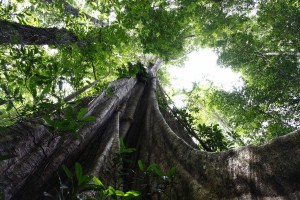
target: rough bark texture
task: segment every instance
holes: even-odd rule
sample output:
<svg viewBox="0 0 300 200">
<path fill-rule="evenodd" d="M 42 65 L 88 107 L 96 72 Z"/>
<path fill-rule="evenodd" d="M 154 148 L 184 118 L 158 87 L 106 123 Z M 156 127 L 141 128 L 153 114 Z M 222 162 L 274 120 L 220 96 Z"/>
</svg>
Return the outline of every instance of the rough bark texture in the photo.
<svg viewBox="0 0 300 200">
<path fill-rule="evenodd" d="M 87 115 L 97 116 L 97 120 L 88 124 L 80 130 L 80 139 L 75 140 L 68 136 L 64 137 L 54 136 L 42 125 L 37 125 L 32 122 L 25 122 L 12 127 L 10 133 L 1 135 L 0 152 L 17 154 L 16 158 L 0 162 L 0 189 L 4 191 L 7 199 L 43 199 L 43 191 L 51 191 L 59 181 L 56 174 L 62 164 L 69 166 L 74 166 L 74 162 L 78 161 L 84 166 L 85 170 L 97 176 L 107 184 L 113 184 L 112 171 L 108 170 L 113 157 L 118 154 L 119 148 L 120 136 L 123 137 L 127 146 L 136 148 L 136 152 L 127 158 L 132 161 L 126 167 L 138 172 L 136 164 L 137 160 L 142 160 L 144 164 L 157 163 L 164 172 L 174 166 L 177 168 L 174 185 L 171 192 L 167 194 L 159 193 L 148 195 L 144 195 L 142 199 L 171 199 L 186 200 L 217 199 L 300 199 L 300 130 L 275 139 L 271 143 L 260 147 L 250 146 L 234 149 L 218 153 L 212 153 L 199 151 L 191 138 L 187 136 L 184 130 L 168 112 L 160 112 L 156 97 L 156 79 L 153 78 L 146 83 L 138 82 L 134 79 L 121 79 L 111 84 L 113 95 L 104 93 L 87 104 L 89 111 Z M 139 188 L 141 182 L 135 178 L 139 173 L 124 176 L 123 189 Z M 150 185 L 148 191 L 155 190 Z M 150 178 L 149 183 L 156 181 Z"/>
<path fill-rule="evenodd" d="M 0 44 L 13 44 L 36 45 L 62 45 L 62 44 L 78 42 L 78 38 L 74 34 L 70 32 L 65 29 L 51 28 L 40 28 L 27 25 L 24 25 L 13 22 L 11 22 L 4 20 L 0 20 Z"/>
</svg>

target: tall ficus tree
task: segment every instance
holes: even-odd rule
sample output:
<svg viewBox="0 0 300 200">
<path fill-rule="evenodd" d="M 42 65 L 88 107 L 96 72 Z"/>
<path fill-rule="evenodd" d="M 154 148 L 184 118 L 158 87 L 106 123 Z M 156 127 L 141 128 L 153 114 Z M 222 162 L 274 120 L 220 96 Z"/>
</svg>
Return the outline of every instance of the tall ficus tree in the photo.
<svg viewBox="0 0 300 200">
<path fill-rule="evenodd" d="M 211 100 L 214 114 L 224 120 L 224 124 L 237 123 L 226 119 L 226 113 L 222 115 L 216 112 L 222 109 L 235 111 L 231 118 L 250 120 L 250 125 L 260 119 L 269 120 L 270 126 L 286 119 L 281 119 L 293 104 L 284 104 L 290 94 L 296 102 L 298 89 L 295 84 L 299 72 L 293 68 L 297 62 L 296 54 L 291 54 L 292 49 L 277 49 L 260 35 L 266 28 L 259 23 L 268 23 L 277 28 L 277 24 L 257 19 L 263 14 L 251 16 L 250 12 L 256 5 L 264 13 L 268 13 L 268 6 L 279 8 L 280 3 L 231 0 L 223 1 L 166 0 L 118 1 L 85 1 L 81 5 L 76 1 L 23 1 L 1 2 L 0 57 L 0 120 L 0 198 L 9 199 L 135 199 L 246 199 L 265 198 L 298 199 L 300 187 L 299 129 L 262 146 L 247 146 L 235 149 L 230 147 L 246 143 L 252 135 L 250 128 L 244 138 L 233 131 L 224 135 L 216 124 L 208 126 L 197 122 L 193 113 L 172 107 L 158 80 L 159 68 L 163 63 L 180 57 L 200 44 L 216 48 L 220 54 L 220 62 L 242 72 L 247 83 L 242 92 L 229 93 L 213 90 L 213 96 L 203 97 Z M 291 82 L 277 81 L 281 72 L 292 77 Z M 274 133 L 281 135 L 287 133 L 285 128 L 274 128 Z M 294 9 L 297 5 L 289 0 L 285 5 Z M 222 104 L 223 99 L 230 99 L 236 107 L 229 104 Z M 243 55 L 247 52 L 250 58 L 256 58 L 257 64 Z M 283 99 L 269 98 L 275 95 L 282 95 Z M 271 110 L 266 109 L 268 102 L 272 106 Z M 277 120 L 271 122 L 269 114 Z M 279 36 L 273 41 L 282 41 Z M 233 54 L 242 59 L 235 60 Z M 262 67 L 261 74 L 255 72 Z M 285 86 L 289 92 L 282 91 Z M 286 64 L 288 69 L 281 70 Z"/>
</svg>

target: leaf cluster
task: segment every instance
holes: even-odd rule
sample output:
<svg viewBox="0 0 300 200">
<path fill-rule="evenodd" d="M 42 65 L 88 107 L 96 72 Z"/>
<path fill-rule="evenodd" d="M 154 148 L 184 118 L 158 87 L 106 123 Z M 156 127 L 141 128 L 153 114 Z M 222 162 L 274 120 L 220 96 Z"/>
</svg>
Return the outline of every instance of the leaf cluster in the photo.
<svg viewBox="0 0 300 200">
<path fill-rule="evenodd" d="M 120 151 L 112 160 L 107 172 L 109 176 L 118 182 L 106 187 L 104 183 L 98 178 L 96 176 L 84 174 L 82 166 L 76 162 L 74 168 L 74 172 L 65 165 L 62 166 L 62 170 L 67 177 L 68 184 L 65 184 L 59 176 L 59 190 L 56 190 L 56 196 L 47 192 L 43 192 L 45 197 L 55 197 L 59 199 L 94 199 L 100 200 L 109 198 L 114 199 L 121 199 L 125 200 L 136 199 L 141 199 L 142 196 L 146 196 L 153 195 L 157 193 L 167 193 L 167 188 L 171 188 L 175 183 L 174 178 L 176 174 L 176 169 L 174 166 L 166 172 L 168 173 L 163 173 L 156 163 L 152 163 L 146 167 L 142 161 L 138 160 L 136 165 L 137 165 L 139 172 L 135 172 L 135 175 L 140 174 L 136 178 L 139 183 L 137 190 L 131 190 L 124 192 L 116 188 L 123 187 L 125 183 L 122 182 L 124 177 L 132 169 L 124 169 L 124 163 L 132 162 L 130 160 L 126 160 L 126 157 L 136 151 L 132 148 L 126 147 L 122 138 L 120 141 Z M 151 185 L 154 190 L 149 190 L 149 177 L 154 180 Z"/>
<path fill-rule="evenodd" d="M 58 117 L 51 117 L 47 115 L 45 115 L 41 118 L 46 122 L 46 126 L 55 132 L 62 134 L 71 133 L 72 133 L 73 137 L 77 139 L 79 138 L 78 130 L 82 128 L 86 123 L 97 120 L 94 116 L 86 116 L 89 109 L 85 108 L 81 108 L 77 113 L 71 106 L 69 106 L 65 108 L 64 112 L 59 114 L 60 115 L 55 115 Z"/>
</svg>

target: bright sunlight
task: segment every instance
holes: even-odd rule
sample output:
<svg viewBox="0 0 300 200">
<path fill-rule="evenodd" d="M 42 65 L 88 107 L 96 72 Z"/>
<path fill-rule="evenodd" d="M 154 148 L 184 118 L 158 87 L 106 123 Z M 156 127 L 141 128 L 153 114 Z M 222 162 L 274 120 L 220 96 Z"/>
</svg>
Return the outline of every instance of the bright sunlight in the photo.
<svg viewBox="0 0 300 200">
<path fill-rule="evenodd" d="M 189 91 L 193 88 L 193 82 L 204 86 L 205 85 L 211 84 L 224 90 L 229 91 L 243 87 L 243 81 L 241 78 L 240 74 L 233 72 L 231 69 L 222 67 L 217 64 L 217 56 L 215 52 L 211 49 L 202 49 L 198 51 L 190 53 L 187 60 L 182 67 L 173 66 L 168 69 L 172 85 L 171 87 L 176 91 L 183 89 Z M 173 100 L 176 106 L 181 107 L 185 105 L 184 100 L 184 95 L 179 95 L 173 96 Z"/>
</svg>

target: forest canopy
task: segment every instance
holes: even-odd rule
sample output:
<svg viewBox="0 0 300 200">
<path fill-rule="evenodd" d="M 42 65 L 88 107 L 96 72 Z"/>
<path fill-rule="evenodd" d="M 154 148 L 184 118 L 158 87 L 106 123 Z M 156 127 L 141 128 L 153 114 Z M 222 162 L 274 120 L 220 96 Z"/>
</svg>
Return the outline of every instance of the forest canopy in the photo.
<svg viewBox="0 0 300 200">
<path fill-rule="evenodd" d="M 300 67 L 299 63 L 300 49 L 300 6 L 298 0 L 120 0 L 77 1 L 67 0 L 51 0 L 37 1 L 7 0 L 1 1 L 0 14 L 0 129 L 4 130 L 11 125 L 37 115 L 46 115 L 60 111 L 78 103 L 80 99 L 97 95 L 108 87 L 111 81 L 126 77 L 137 77 L 144 74 L 149 63 L 162 59 L 166 67 L 171 64 L 179 64 L 189 52 L 202 48 L 212 48 L 217 52 L 219 65 L 241 73 L 245 85 L 242 89 L 229 92 L 213 87 L 205 88 L 195 85 L 192 91 L 187 92 L 188 106 L 183 109 L 173 109 L 177 116 L 206 143 L 208 151 L 219 151 L 235 146 L 245 145 L 250 143 L 263 144 L 276 137 L 294 130 L 300 127 Z M 67 131 L 78 129 L 81 124 L 61 124 L 60 130 Z M 162 67 L 158 75 L 163 85 L 168 76 Z M 70 97 L 74 92 L 79 94 Z"/>
</svg>

